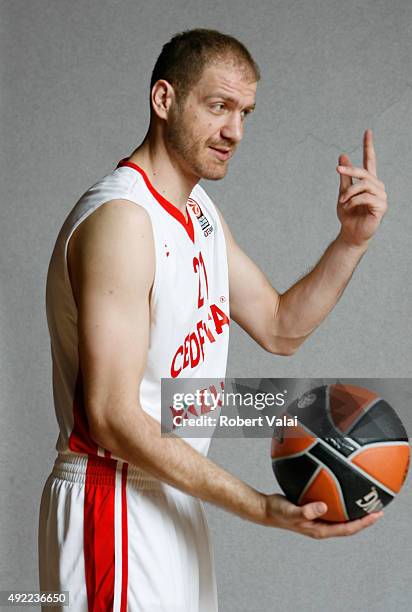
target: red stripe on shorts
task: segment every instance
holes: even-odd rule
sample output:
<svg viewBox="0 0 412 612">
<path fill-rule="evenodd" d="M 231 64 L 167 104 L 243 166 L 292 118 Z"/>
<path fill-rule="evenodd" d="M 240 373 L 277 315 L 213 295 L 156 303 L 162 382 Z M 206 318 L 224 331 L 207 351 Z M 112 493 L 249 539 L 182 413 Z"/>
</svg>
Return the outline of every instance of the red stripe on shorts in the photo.
<svg viewBox="0 0 412 612">
<path fill-rule="evenodd" d="M 121 602 L 120 612 L 127 612 L 127 601 L 128 579 L 128 533 L 127 510 L 127 493 L 126 489 L 127 481 L 127 472 L 128 464 L 124 462 L 122 469 L 122 543 L 122 579 Z"/>
<path fill-rule="evenodd" d="M 89 456 L 86 473 L 84 505 L 84 555 L 88 608 L 89 612 L 107 612 L 113 609 L 115 577 L 115 506 L 116 460 Z"/>
</svg>

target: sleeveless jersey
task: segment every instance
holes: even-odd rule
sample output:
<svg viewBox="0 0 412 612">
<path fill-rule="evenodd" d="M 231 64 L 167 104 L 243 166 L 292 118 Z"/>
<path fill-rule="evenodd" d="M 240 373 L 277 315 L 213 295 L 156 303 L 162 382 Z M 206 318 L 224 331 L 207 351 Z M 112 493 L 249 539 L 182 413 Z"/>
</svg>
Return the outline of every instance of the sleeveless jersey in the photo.
<svg viewBox="0 0 412 612">
<path fill-rule="evenodd" d="M 188 219 L 153 187 L 144 171 L 134 163 L 122 159 L 113 172 L 105 176 L 84 193 L 68 215 L 62 226 L 56 241 L 48 269 L 46 292 L 47 321 L 50 335 L 53 372 L 53 393 L 55 410 L 60 432 L 55 449 L 62 454 L 76 453 L 117 458 L 106 449 L 99 447 L 90 435 L 83 398 L 83 387 L 78 350 L 77 307 L 72 293 L 67 264 L 67 247 L 71 236 L 80 223 L 104 203 L 114 199 L 124 199 L 143 207 L 149 215 L 153 232 L 156 264 L 154 282 L 150 296 L 150 332 L 147 363 L 140 387 L 140 404 L 145 411 L 157 420 L 161 421 L 161 378 L 225 378 L 229 333 L 229 310 L 228 275 L 225 239 L 218 214 L 211 200 L 200 185 L 195 186 L 186 205 Z M 193 438 L 186 441 L 206 455 L 211 439 Z"/>
</svg>

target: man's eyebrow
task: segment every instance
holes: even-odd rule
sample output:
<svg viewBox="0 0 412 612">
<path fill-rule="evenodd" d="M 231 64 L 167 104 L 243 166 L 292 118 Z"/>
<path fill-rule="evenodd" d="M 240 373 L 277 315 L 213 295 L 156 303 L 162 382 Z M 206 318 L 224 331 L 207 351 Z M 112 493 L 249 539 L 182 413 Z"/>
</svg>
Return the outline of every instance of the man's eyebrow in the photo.
<svg viewBox="0 0 412 612">
<path fill-rule="evenodd" d="M 207 100 L 215 98 L 220 98 L 226 101 L 230 102 L 234 104 L 237 104 L 237 100 L 230 96 L 226 94 L 220 93 L 216 93 L 206 97 L 206 101 Z M 254 103 L 246 107 L 246 111 L 247 110 L 251 112 L 255 109 L 256 103 Z"/>
</svg>

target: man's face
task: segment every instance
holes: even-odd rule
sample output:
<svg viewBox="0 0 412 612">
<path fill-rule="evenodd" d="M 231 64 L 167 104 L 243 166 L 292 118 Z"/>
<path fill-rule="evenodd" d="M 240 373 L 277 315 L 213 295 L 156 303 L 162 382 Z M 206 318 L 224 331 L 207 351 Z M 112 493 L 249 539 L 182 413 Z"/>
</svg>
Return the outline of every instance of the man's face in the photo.
<svg viewBox="0 0 412 612">
<path fill-rule="evenodd" d="M 182 106 L 176 104 L 169 116 L 166 137 L 166 143 L 171 153 L 178 161 L 183 171 L 196 177 L 214 180 L 222 179 L 227 172 L 228 162 L 236 147 L 243 137 L 244 119 L 254 108 L 257 84 L 248 66 L 236 66 L 232 61 L 222 62 L 206 66 L 200 79 L 190 91 Z"/>
</svg>

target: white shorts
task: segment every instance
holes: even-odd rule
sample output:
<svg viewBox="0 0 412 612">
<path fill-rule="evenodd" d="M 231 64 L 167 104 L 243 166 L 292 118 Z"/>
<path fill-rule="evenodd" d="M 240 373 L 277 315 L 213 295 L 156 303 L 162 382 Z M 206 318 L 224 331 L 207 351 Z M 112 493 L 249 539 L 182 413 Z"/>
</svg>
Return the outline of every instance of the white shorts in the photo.
<svg viewBox="0 0 412 612">
<path fill-rule="evenodd" d="M 201 501 L 147 476 L 132 465 L 108 458 L 77 455 L 59 455 L 53 469 L 44 486 L 39 513 L 39 567 L 40 591 L 69 591 L 69 607 L 46 607 L 44 611 L 104 612 L 217 612 L 217 597 L 212 550 L 205 513 Z"/>
</svg>

